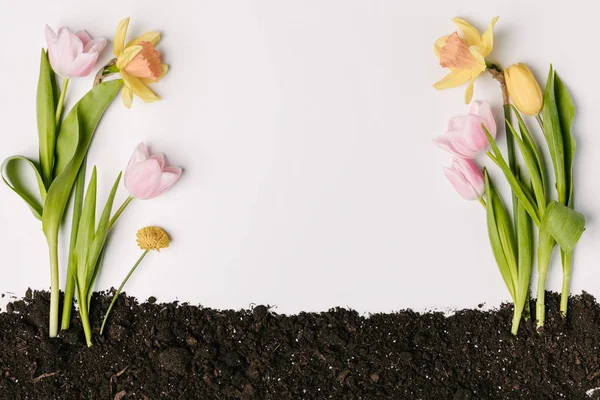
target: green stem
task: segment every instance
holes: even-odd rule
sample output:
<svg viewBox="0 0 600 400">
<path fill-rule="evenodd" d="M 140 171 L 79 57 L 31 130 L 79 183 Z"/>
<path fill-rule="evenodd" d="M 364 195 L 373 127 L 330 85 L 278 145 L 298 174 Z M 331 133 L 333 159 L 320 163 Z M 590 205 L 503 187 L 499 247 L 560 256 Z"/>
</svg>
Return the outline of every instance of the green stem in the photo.
<svg viewBox="0 0 600 400">
<path fill-rule="evenodd" d="M 102 335 L 109 315 L 119 295 L 127 282 L 133 273 L 143 260 L 150 250 L 145 250 L 141 256 L 131 269 L 118 289 L 113 298 L 104 318 L 100 331 L 100 335 Z"/>
<path fill-rule="evenodd" d="M 482 205 L 484 209 L 487 209 L 487 204 L 485 200 L 484 201 L 483 197 L 480 197 L 479 200 L 480 204 Z"/>
<path fill-rule="evenodd" d="M 538 279 L 538 293 L 536 303 L 536 312 L 537 328 L 539 329 L 544 327 L 545 315 L 545 290 L 546 276 L 546 272 L 539 274 Z"/>
<path fill-rule="evenodd" d="M 92 333 L 89 318 L 89 310 L 88 305 L 87 296 L 78 291 L 78 298 L 79 310 L 81 321 L 83 328 L 86 340 L 87 346 L 90 347 L 92 346 Z"/>
<path fill-rule="evenodd" d="M 568 302 L 570 290 L 571 269 L 572 265 L 572 253 L 564 253 L 561 249 L 561 255 L 563 267 L 563 276 L 560 308 L 561 314 L 564 319 L 567 315 Z"/>
<path fill-rule="evenodd" d="M 523 312 L 523 309 L 517 309 L 515 304 L 515 311 L 513 316 L 511 333 L 514 335 L 517 335 L 519 327 Z"/>
<path fill-rule="evenodd" d="M 62 315 L 61 330 L 68 330 L 70 326 L 71 315 L 72 311 L 75 286 L 75 277 L 76 261 L 74 257 L 79 224 L 81 216 L 84 192 L 85 178 L 85 159 L 77 177 L 73 207 L 73 214 L 71 231 L 69 257 L 65 290 Z"/>
<path fill-rule="evenodd" d="M 57 106 L 55 118 L 56 122 L 57 130 L 58 131 L 60 124 L 60 118 L 61 118 L 64 105 L 65 96 L 66 94 L 69 81 L 69 78 L 65 78 L 63 81 L 63 85 L 61 91 L 59 99 Z"/>
<path fill-rule="evenodd" d="M 543 123 L 543 122 L 541 118 L 541 115 L 538 113 L 535 117 L 536 121 L 537 121 L 539 126 L 543 133 L 544 130 Z"/>
<path fill-rule="evenodd" d="M 110 221 L 109 226 L 109 231 L 117 221 L 121 215 L 125 210 L 134 198 L 130 196 L 124 201 L 124 202 L 115 214 Z"/>
<path fill-rule="evenodd" d="M 51 295 L 50 304 L 49 327 L 49 335 L 52 339 L 58 335 L 59 305 L 59 273 L 58 250 L 58 242 L 49 243 L 51 278 Z"/>
</svg>

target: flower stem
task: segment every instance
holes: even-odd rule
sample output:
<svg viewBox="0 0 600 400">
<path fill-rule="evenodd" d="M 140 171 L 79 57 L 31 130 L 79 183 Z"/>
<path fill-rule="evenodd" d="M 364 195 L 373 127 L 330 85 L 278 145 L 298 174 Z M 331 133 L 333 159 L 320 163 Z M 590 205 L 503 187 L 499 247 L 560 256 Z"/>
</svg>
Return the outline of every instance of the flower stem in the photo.
<svg viewBox="0 0 600 400">
<path fill-rule="evenodd" d="M 59 279 L 58 246 L 58 242 L 49 243 L 51 278 L 51 295 L 50 304 L 49 327 L 49 335 L 52 339 L 58 335 L 59 305 Z"/>
<path fill-rule="evenodd" d="M 567 315 L 568 302 L 570 289 L 571 270 L 572 264 L 572 253 L 565 253 L 561 250 L 562 261 L 563 267 L 563 276 L 560 308 L 561 314 L 565 319 Z"/>
<path fill-rule="evenodd" d="M 90 347 L 92 346 L 92 333 L 89 318 L 89 307 L 86 293 L 82 295 L 81 291 L 78 291 L 78 297 L 79 311 L 82 325 L 84 330 L 84 334 L 86 339 L 87 346 Z"/>
<path fill-rule="evenodd" d="M 118 297 L 128 280 L 136 269 L 140 264 L 149 252 L 149 250 L 145 250 L 141 256 L 131 269 L 118 289 L 113 298 L 104 318 L 100 331 L 100 335 L 102 335 L 109 315 Z"/>
<path fill-rule="evenodd" d="M 546 272 L 539 274 L 538 279 L 538 293 L 536 303 L 536 311 L 537 329 L 540 329 L 544 327 L 545 315 L 545 290 L 546 276 Z"/>
<path fill-rule="evenodd" d="M 125 210 L 134 198 L 130 196 L 129 196 L 120 207 L 110 221 L 109 226 L 109 231 L 117 221 L 121 215 Z"/>
<path fill-rule="evenodd" d="M 57 106 L 55 118 L 56 122 L 57 130 L 58 132 L 58 128 L 60 125 L 60 118 L 61 118 L 64 105 L 65 96 L 66 94 L 69 81 L 69 78 L 65 78 L 63 81 L 63 85 L 60 94 Z"/>
<path fill-rule="evenodd" d="M 544 131 L 543 122 L 541 118 L 541 115 L 538 113 L 535 117 L 535 118 L 538 123 L 538 124 L 542 130 L 543 131 Z"/>
</svg>

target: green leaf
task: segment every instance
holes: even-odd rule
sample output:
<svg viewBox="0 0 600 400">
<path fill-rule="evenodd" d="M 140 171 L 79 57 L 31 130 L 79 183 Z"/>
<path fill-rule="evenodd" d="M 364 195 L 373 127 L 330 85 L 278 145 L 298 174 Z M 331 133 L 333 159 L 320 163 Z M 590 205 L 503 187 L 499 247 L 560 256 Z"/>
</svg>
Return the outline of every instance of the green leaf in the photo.
<svg viewBox="0 0 600 400">
<path fill-rule="evenodd" d="M 537 207 L 534 204 L 535 202 L 527 187 L 520 182 L 511 171 L 508 165 L 504 159 L 494 139 L 485 126 L 482 126 L 487 137 L 493 153 L 488 153 L 489 158 L 499 167 L 504 174 L 513 192 L 521 202 L 536 225 L 540 226 L 540 220 Z"/>
<path fill-rule="evenodd" d="M 555 72 L 555 86 L 556 102 L 560 123 L 564 148 L 564 162 L 567 197 L 565 204 L 573 208 L 573 165 L 576 148 L 576 143 L 571 133 L 572 122 L 575 114 L 575 110 L 573 102 L 567 90 L 559 76 Z"/>
<path fill-rule="evenodd" d="M 518 121 L 519 128 L 521 135 L 523 141 L 534 155 L 536 160 L 537 168 L 540 177 L 542 181 L 542 186 L 544 190 L 544 196 L 547 192 L 546 191 L 548 187 L 546 173 L 545 165 L 543 156 L 536 143 L 534 139 L 526 125 L 522 117 L 516 107 L 512 106 L 514 112 L 517 117 Z"/>
<path fill-rule="evenodd" d="M 503 245 L 502 235 L 506 236 L 507 226 L 501 227 L 498 226 L 504 224 L 505 218 L 498 219 L 499 214 L 507 214 L 502 202 L 490 180 L 488 173 L 484 170 L 486 189 L 486 213 L 489 239 L 493 254 L 496 260 L 499 270 L 507 288 L 513 300 L 516 299 L 515 281 L 513 274 L 517 267 L 514 252 L 514 247 L 512 252 Z"/>
<path fill-rule="evenodd" d="M 86 278 L 86 289 L 90 295 L 91 294 L 91 290 L 100 266 L 99 260 L 106 241 L 109 229 L 111 215 L 115 197 L 121 178 L 122 174 L 120 173 L 115 181 L 102 213 L 94 239 L 89 254 L 89 266 Z"/>
<path fill-rule="evenodd" d="M 529 297 L 530 280 L 533 263 L 534 243 L 531 221 L 524 207 L 519 202 L 517 209 L 518 214 L 516 219 L 517 223 L 518 259 L 517 296 L 516 294 L 515 309 L 520 316 Z"/>
<path fill-rule="evenodd" d="M 558 198 L 559 202 L 566 204 L 567 196 L 567 188 L 565 172 L 565 158 L 562 132 L 560 119 L 557 107 L 555 88 L 555 74 L 551 65 L 544 93 L 544 104 L 542 110 L 544 133 L 552 160 L 554 168 Z"/>
<path fill-rule="evenodd" d="M 74 271 L 76 275 L 76 279 L 81 292 L 85 293 L 87 272 L 89 261 L 89 255 L 95 236 L 96 216 L 97 192 L 97 172 L 95 167 L 94 167 L 85 197 L 79 225 L 78 229 L 76 247 L 76 261 L 77 267 Z"/>
<path fill-rule="evenodd" d="M 42 219 L 44 204 L 47 195 L 44 183 L 37 166 L 30 160 L 21 156 L 14 156 L 6 159 L 0 167 L 2 178 L 6 185 L 23 199 L 27 203 L 35 217 L 40 220 Z M 33 171 L 37 184 L 39 193 L 35 194 L 30 192 L 23 181 L 20 166 L 22 163 L 24 167 L 28 167 Z"/>
<path fill-rule="evenodd" d="M 57 141 L 55 172 L 57 176 L 48 191 L 42 218 L 42 225 L 49 244 L 54 245 L 57 241 L 60 224 L 74 184 L 81 166 L 86 156 L 96 128 L 102 115 L 115 97 L 123 84 L 122 80 L 114 80 L 100 84 L 88 92 L 73 108 L 62 123 Z"/>
<path fill-rule="evenodd" d="M 541 231 L 546 232 L 556 241 L 565 253 L 570 253 L 573 249 L 585 230 L 585 217 L 580 213 L 556 201 L 551 201 L 547 208 L 542 221 Z"/>
<path fill-rule="evenodd" d="M 56 129 L 57 123 L 55 115 L 56 109 L 56 96 L 55 98 L 56 82 L 55 75 L 50 65 L 47 52 L 43 49 L 42 50 L 37 92 L 37 121 L 39 140 L 39 152 L 42 178 L 46 187 L 50 186 L 52 179 L 52 172 L 54 161 L 56 138 Z"/>
<path fill-rule="evenodd" d="M 545 209 L 546 201 L 545 192 L 536 157 L 529 145 L 525 143 L 515 131 L 511 124 L 506 120 L 506 124 L 512 133 L 521 153 L 531 180 L 536 202 L 540 211 Z M 520 184 L 524 185 L 522 179 Z"/>
</svg>

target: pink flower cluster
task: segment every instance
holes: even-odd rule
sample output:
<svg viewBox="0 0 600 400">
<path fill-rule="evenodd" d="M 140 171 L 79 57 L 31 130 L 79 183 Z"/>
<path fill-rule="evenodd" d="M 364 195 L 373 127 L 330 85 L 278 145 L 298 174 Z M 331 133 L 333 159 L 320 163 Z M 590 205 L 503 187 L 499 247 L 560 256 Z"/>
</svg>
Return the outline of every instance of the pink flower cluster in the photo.
<svg viewBox="0 0 600 400">
<path fill-rule="evenodd" d="M 485 183 L 482 171 L 472 160 L 487 152 L 489 148 L 489 142 L 485 133 L 484 126 L 492 137 L 496 138 L 497 126 L 490 105 L 484 101 L 475 101 L 470 106 L 468 115 L 454 117 L 450 119 L 447 130 L 444 135 L 434 138 L 433 143 L 454 156 L 452 166 L 444 169 L 445 175 L 461 197 L 467 200 L 476 200 L 482 197 L 485 191 Z"/>
</svg>

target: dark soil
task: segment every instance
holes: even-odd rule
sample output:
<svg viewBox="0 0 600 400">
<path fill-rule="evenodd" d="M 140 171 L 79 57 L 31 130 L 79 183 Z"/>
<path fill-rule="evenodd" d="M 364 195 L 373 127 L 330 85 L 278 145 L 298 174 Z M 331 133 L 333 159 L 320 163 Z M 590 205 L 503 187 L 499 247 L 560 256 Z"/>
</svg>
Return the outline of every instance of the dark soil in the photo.
<svg viewBox="0 0 600 400">
<path fill-rule="evenodd" d="M 510 336 L 511 308 L 507 305 L 492 313 L 465 309 L 448 318 L 440 313 L 419 314 L 411 311 L 362 317 L 354 311 L 338 308 L 325 313 L 304 313 L 294 316 L 277 315 L 263 305 L 247 311 L 219 311 L 182 304 L 140 304 L 133 298 L 121 296 L 104 337 L 97 337 L 98 325 L 111 297 L 104 294 L 95 294 L 92 320 L 96 323 L 96 338 L 93 348 L 86 348 L 78 320 L 74 319 L 72 329 L 53 341 L 46 337 L 48 294 L 28 292 L 26 298 L 11 303 L 0 317 L 0 398 L 5 399 L 107 399 L 111 400 L 156 399 L 310 399 L 473 399 L 482 400 L 505 399 L 589 399 L 586 391 L 600 386 L 600 307 L 592 296 L 586 294 L 572 298 L 566 323 L 558 314 L 558 295 L 547 294 L 548 322 L 543 334 L 536 333 L 530 324 L 523 324 L 517 337 Z"/>
</svg>

